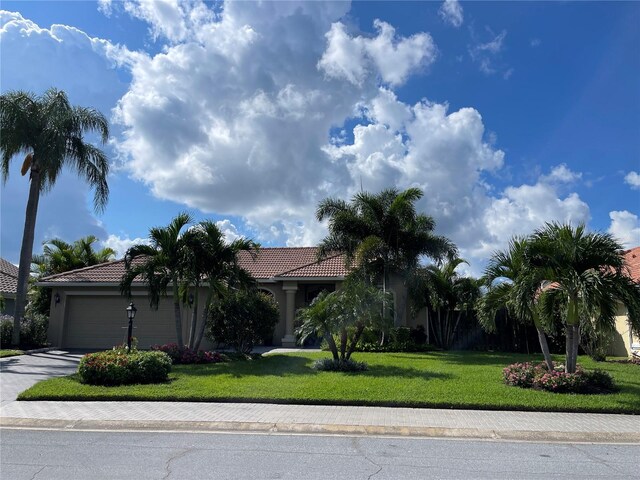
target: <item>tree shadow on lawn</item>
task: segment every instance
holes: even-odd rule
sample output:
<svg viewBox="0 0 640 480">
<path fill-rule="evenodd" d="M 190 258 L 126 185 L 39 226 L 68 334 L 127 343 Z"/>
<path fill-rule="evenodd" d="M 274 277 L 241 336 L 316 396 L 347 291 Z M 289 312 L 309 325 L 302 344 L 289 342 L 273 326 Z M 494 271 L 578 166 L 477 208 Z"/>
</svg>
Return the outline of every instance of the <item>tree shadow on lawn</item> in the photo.
<svg viewBox="0 0 640 480">
<path fill-rule="evenodd" d="M 440 362 L 459 365 L 464 365 L 505 367 L 512 363 L 525 362 L 542 362 L 543 358 L 541 354 L 526 354 L 495 352 L 479 352 L 457 351 L 446 351 L 442 352 L 434 352 L 432 358 Z"/>
<path fill-rule="evenodd" d="M 391 365 L 373 364 L 369 363 L 369 369 L 361 372 L 325 372 L 314 370 L 312 366 L 315 359 L 285 355 L 274 354 L 257 360 L 232 362 L 209 365 L 191 366 L 187 369 L 174 370 L 174 372 L 192 376 L 229 375 L 235 378 L 241 378 L 247 376 L 276 376 L 283 377 L 299 375 L 304 376 L 326 374 L 375 377 L 418 378 L 429 379 L 433 378 L 446 379 L 454 378 L 450 373 L 433 372 L 408 366 L 404 367 Z"/>
</svg>

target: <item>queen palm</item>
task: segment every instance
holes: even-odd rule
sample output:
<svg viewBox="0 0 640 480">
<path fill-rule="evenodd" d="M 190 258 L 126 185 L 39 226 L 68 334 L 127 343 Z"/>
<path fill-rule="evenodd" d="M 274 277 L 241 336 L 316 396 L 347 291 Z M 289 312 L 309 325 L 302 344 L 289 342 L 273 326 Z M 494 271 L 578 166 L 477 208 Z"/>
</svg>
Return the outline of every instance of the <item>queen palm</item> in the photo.
<svg viewBox="0 0 640 480">
<path fill-rule="evenodd" d="M 112 249 L 107 247 L 99 250 L 94 250 L 94 244 L 99 241 L 95 236 L 90 235 L 77 240 L 70 244 L 60 239 L 54 239 L 43 242 L 43 253 L 39 255 L 34 255 L 32 259 L 32 270 L 38 275 L 51 275 L 89 266 L 95 265 L 115 259 L 116 252 Z"/>
<path fill-rule="evenodd" d="M 537 301 L 544 285 L 544 276 L 542 271 L 535 269 L 528 268 L 525 257 L 527 242 L 525 238 L 514 237 L 510 242 L 507 250 L 494 253 L 489 261 L 484 274 L 484 279 L 488 289 L 484 296 L 478 301 L 477 308 L 478 320 L 482 327 L 489 332 L 495 331 L 495 318 L 497 311 L 501 308 L 507 308 L 511 316 L 522 323 L 534 325 L 537 331 L 539 341 L 546 365 L 550 370 L 554 370 L 544 326 L 539 315 Z"/>
<path fill-rule="evenodd" d="M 151 244 L 141 244 L 135 245 L 128 249 L 125 255 L 125 273 L 121 280 L 120 287 L 123 294 L 130 297 L 132 284 L 136 277 L 140 278 L 147 286 L 151 308 L 157 309 L 162 296 L 166 294 L 168 287 L 171 287 L 173 300 L 177 343 L 180 347 L 184 346 L 182 331 L 181 298 L 179 292 L 180 280 L 183 262 L 183 244 L 181 236 L 182 230 L 193 220 L 188 213 L 179 213 L 170 223 L 167 227 L 154 227 L 150 229 L 149 238 Z"/>
<path fill-rule="evenodd" d="M 566 224 L 549 223 L 534 232 L 525 252 L 528 268 L 538 271 L 549 283 L 539 296 L 540 312 L 543 320 L 550 321 L 559 313 L 563 319 L 566 332 L 566 372 L 575 373 L 581 322 L 590 322 L 594 331 L 613 331 L 615 327 L 615 317 L 619 302 L 625 305 L 628 311 L 628 321 L 633 332 L 640 333 L 640 284 L 634 282 L 627 272 L 621 245 L 610 234 L 587 232 L 583 224 L 575 228 Z"/>
<path fill-rule="evenodd" d="M 14 317 L 14 325 L 12 342 L 17 345 L 20 339 L 20 322 L 24 315 L 28 279 L 31 262 L 35 227 L 40 194 L 53 187 L 64 166 L 71 168 L 94 189 L 94 207 L 98 212 L 106 206 L 109 191 L 107 181 L 109 163 L 104 153 L 98 148 L 84 140 L 83 135 L 88 132 L 96 132 L 104 145 L 109 135 L 108 123 L 105 117 L 95 109 L 71 105 L 65 93 L 56 89 L 50 89 L 40 96 L 21 91 L 11 91 L 0 96 L 0 149 L 2 153 L 2 175 L 4 182 L 8 178 L 11 161 L 19 154 L 26 155 L 21 170 L 22 176 L 29 172 L 30 184 L 21 249 Z"/>
<path fill-rule="evenodd" d="M 421 189 L 413 188 L 400 192 L 392 187 L 377 194 L 362 192 L 355 195 L 349 204 L 342 200 L 329 198 L 320 202 L 316 214 L 318 221 L 329 220 L 329 235 L 323 239 L 319 246 L 319 250 L 321 257 L 332 251 L 341 251 L 345 253 L 347 264 L 355 264 L 369 272 L 377 274 L 382 281 L 383 291 L 386 293 L 390 272 L 401 273 L 405 281 L 417 266 L 422 255 L 435 259 L 455 255 L 456 247 L 445 237 L 432 234 L 436 224 L 431 216 L 416 213 L 415 202 L 423 196 Z M 404 314 L 406 302 L 402 301 L 398 312 L 400 319 Z"/>
</svg>

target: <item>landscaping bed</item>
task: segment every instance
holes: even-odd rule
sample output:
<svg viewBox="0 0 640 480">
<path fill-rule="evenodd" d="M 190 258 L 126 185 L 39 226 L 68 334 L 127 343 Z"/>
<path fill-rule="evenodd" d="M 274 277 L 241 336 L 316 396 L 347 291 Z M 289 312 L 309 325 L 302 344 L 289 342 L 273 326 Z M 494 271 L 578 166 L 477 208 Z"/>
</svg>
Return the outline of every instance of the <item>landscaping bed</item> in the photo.
<svg viewBox="0 0 640 480">
<path fill-rule="evenodd" d="M 353 373 L 319 372 L 310 368 L 316 359 L 327 357 L 327 353 L 301 353 L 270 355 L 254 360 L 195 365 L 174 365 L 168 381 L 160 384 L 101 387 L 82 384 L 76 375 L 42 381 L 19 395 L 19 400 L 103 400 L 249 402 L 309 404 L 365 405 L 446 408 L 620 413 L 640 414 L 640 378 L 636 365 L 613 362 L 595 363 L 587 357 L 580 357 L 579 361 L 588 371 L 597 368 L 610 373 L 619 389 L 616 393 L 596 395 L 556 393 L 510 387 L 503 383 L 503 368 L 514 362 L 541 361 L 541 357 L 528 355 L 474 352 L 429 352 L 425 353 L 358 353 L 355 360 L 368 362 L 368 371 Z"/>
</svg>

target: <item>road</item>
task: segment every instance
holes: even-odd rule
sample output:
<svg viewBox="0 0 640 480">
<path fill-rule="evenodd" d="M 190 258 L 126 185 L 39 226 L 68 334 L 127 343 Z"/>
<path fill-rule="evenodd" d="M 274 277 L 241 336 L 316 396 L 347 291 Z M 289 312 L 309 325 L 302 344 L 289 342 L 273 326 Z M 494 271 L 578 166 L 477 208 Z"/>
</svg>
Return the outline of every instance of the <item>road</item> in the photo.
<svg viewBox="0 0 640 480">
<path fill-rule="evenodd" d="M 380 437 L 201 433 L 175 432 L 108 432 L 5 429 L 0 430 L 0 476 L 3 480 L 82 479 L 283 479 L 320 479 L 363 480 L 443 478 L 502 479 L 566 478 L 583 480 L 601 478 L 609 480 L 640 477 L 640 445 L 539 443 Z"/>
</svg>

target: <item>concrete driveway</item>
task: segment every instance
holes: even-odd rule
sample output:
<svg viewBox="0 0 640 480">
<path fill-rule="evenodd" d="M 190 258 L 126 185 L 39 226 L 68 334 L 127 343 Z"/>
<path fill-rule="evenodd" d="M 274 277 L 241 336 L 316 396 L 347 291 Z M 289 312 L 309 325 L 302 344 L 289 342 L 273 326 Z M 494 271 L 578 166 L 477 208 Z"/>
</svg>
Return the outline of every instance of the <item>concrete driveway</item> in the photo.
<svg viewBox="0 0 640 480">
<path fill-rule="evenodd" d="M 80 359 L 84 353 L 54 350 L 48 352 L 17 356 L 0 359 L 0 408 L 16 400 L 18 394 L 41 380 L 54 377 L 67 375 L 75 372 Z"/>
</svg>

